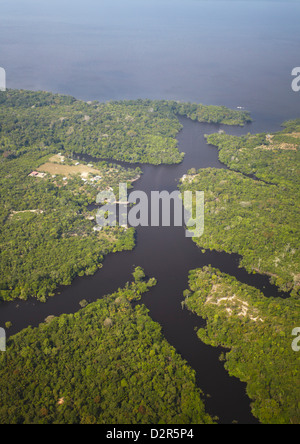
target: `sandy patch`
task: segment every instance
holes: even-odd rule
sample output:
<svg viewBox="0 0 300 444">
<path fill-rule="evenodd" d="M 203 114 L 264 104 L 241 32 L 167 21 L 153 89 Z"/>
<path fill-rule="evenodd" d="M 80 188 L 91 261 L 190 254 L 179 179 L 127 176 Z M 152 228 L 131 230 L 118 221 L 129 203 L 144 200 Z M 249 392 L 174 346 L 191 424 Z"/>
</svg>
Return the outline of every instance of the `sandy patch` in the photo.
<svg viewBox="0 0 300 444">
<path fill-rule="evenodd" d="M 32 210 L 16 211 L 12 211 L 9 217 L 13 217 L 14 215 L 26 213 L 30 213 L 43 214 L 43 210 L 41 210 L 35 209 L 37 210 Z"/>
<path fill-rule="evenodd" d="M 289 136 L 297 138 L 300 138 L 300 132 L 296 132 L 289 134 Z"/>
<path fill-rule="evenodd" d="M 236 309 L 240 310 L 237 316 L 243 318 L 247 317 L 251 320 L 255 322 L 264 322 L 264 320 L 260 317 L 257 309 L 252 309 L 249 307 L 249 303 L 240 299 L 236 295 L 225 297 L 218 297 L 214 294 L 218 292 L 220 285 L 213 285 L 212 291 L 212 295 L 206 299 L 205 304 L 209 304 L 213 305 L 220 306 L 221 304 L 225 306 L 225 309 L 229 316 L 231 316 L 234 314 L 233 310 Z"/>
<path fill-rule="evenodd" d="M 259 149 L 268 151 L 279 150 L 284 150 L 297 151 L 298 147 L 299 146 L 291 144 L 285 143 L 280 143 L 282 144 L 274 145 L 273 144 L 266 146 L 268 145 L 262 145 L 255 148 L 255 150 L 259 150 Z"/>
<path fill-rule="evenodd" d="M 88 178 L 89 174 L 93 174 L 97 175 L 100 171 L 85 165 L 67 165 L 59 163 L 54 163 L 50 161 L 36 169 L 39 171 L 49 173 L 52 175 L 61 175 L 66 177 L 70 177 L 70 176 L 79 174 L 83 178 Z"/>
</svg>

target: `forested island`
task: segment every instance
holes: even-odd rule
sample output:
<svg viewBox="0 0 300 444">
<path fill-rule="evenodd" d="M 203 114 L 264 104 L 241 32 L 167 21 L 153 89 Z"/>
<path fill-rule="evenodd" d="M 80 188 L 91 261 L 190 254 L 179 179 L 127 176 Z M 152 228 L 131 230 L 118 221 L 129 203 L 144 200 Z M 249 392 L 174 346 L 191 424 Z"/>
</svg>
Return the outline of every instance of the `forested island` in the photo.
<svg viewBox="0 0 300 444">
<path fill-rule="evenodd" d="M 38 328 L 28 328 L 10 339 L 8 343 L 9 352 L 0 356 L 0 424 L 7 424 L 186 424 L 210 424 L 214 421 L 205 411 L 201 392 L 196 386 L 194 372 L 167 342 L 162 335 L 160 326 L 151 320 L 145 305 L 131 305 L 131 301 L 138 301 L 144 292 L 148 291 L 156 282 L 154 278 L 147 280 L 143 271 L 139 266 L 134 272 L 134 282 L 97 302 L 89 305 L 74 315 L 64 315 L 57 318 L 50 318 Z"/>
<path fill-rule="evenodd" d="M 298 325 L 300 308 L 300 300 L 295 298 L 289 298 L 285 300 L 278 298 L 267 298 L 257 289 L 241 283 L 231 276 L 223 274 L 218 270 L 209 267 L 205 268 L 191 271 L 189 280 L 190 288 L 185 293 L 185 306 L 203 318 L 207 320 L 207 326 L 203 329 L 198 330 L 199 339 L 207 344 L 217 347 L 221 346 L 231 350 L 222 359 L 226 361 L 225 367 L 230 374 L 247 383 L 247 394 L 253 401 L 252 407 L 253 413 L 264 424 L 299 424 L 300 418 L 299 400 L 300 396 L 299 377 L 300 356 L 291 349 L 291 326 Z"/>
</svg>

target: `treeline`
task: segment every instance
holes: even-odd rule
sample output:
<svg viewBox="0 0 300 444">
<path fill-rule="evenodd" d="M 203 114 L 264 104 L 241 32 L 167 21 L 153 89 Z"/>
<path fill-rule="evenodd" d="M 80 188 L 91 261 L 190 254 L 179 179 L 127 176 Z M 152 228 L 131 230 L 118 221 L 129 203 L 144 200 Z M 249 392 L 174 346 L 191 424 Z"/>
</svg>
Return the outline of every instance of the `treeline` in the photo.
<svg viewBox="0 0 300 444">
<path fill-rule="evenodd" d="M 76 100 L 74 97 L 65 95 L 55 94 L 48 92 L 37 92 L 25 90 L 8 90 L 5 92 L 0 92 L 0 104 L 2 108 L 2 106 L 15 108 L 28 108 L 45 107 L 61 105 L 72 105 Z"/>
<path fill-rule="evenodd" d="M 211 123 L 229 125 L 236 125 L 243 126 L 247 123 L 251 123 L 252 119 L 249 112 L 245 111 L 233 110 L 223 106 L 217 106 L 197 104 L 185 103 L 176 103 L 175 109 L 178 114 L 200 122 L 204 122 Z"/>
<path fill-rule="evenodd" d="M 300 356 L 292 348 L 292 330 L 299 324 L 300 299 L 290 298 L 285 300 L 278 298 L 266 298 L 259 290 L 241 283 L 234 278 L 210 267 L 190 271 L 189 281 L 190 289 L 185 291 L 185 307 L 207 320 L 206 328 L 198 330 L 198 337 L 204 342 L 215 347 L 221 346 L 231 350 L 221 359 L 226 361 L 225 366 L 230 375 L 234 376 L 247 383 L 247 394 L 253 401 L 252 408 L 253 414 L 264 424 L 299 424 L 300 418 L 299 398 L 300 400 L 299 372 Z"/>
<path fill-rule="evenodd" d="M 7 351 L 0 356 L 0 424 L 185 424 L 212 423 L 212 419 L 206 414 L 200 391 L 196 386 L 195 373 L 167 342 L 162 335 L 160 326 L 152 321 L 145 306 L 137 305 L 133 308 L 129 301 L 140 299 L 141 295 L 156 283 L 154 277 L 146 282 L 143 270 L 139 268 L 135 270 L 135 282 L 88 306 L 74 315 L 63 315 L 58 318 L 49 318 L 48 322 L 34 329 L 30 327 L 8 340 Z"/>
</svg>

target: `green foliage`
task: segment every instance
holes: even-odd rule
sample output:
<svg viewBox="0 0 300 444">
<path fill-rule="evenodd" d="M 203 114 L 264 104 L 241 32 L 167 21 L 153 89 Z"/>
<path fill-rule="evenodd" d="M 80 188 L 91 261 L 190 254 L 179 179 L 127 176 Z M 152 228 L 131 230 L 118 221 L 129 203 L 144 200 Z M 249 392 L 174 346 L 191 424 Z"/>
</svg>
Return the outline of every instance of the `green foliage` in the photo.
<svg viewBox="0 0 300 444">
<path fill-rule="evenodd" d="M 113 102 L 105 104 L 94 102 L 90 104 L 70 98 L 38 92 L 8 90 L 7 92 L 0 92 L 0 151 L 7 157 L 17 156 L 34 148 L 44 150 L 50 147 L 58 152 L 77 154 L 87 154 L 104 159 L 114 159 L 133 163 L 138 162 L 156 164 L 164 164 L 181 163 L 183 155 L 178 152 L 176 136 L 181 127 L 175 115 L 171 115 L 167 108 L 161 108 L 160 102 L 142 101 Z"/>
<path fill-rule="evenodd" d="M 97 102 L 86 103 L 70 97 L 41 92 L 8 90 L 0 93 L 0 184 L 1 192 L 0 215 L 0 300 L 26 299 L 32 295 L 42 301 L 60 285 L 69 285 L 75 276 L 94 273 L 101 265 L 104 255 L 111 252 L 133 249 L 135 232 L 118 227 L 104 230 L 99 233 L 93 232 L 94 223 L 87 209 L 87 205 L 94 202 L 99 191 L 112 188 L 117 196 L 119 182 L 130 182 L 139 176 L 140 169 L 130 170 L 101 161 L 93 162 L 93 166 L 98 170 L 100 179 L 84 183 L 80 177 L 75 175 L 63 181 L 63 176 L 47 174 L 45 180 L 27 176 L 46 162 L 55 154 L 62 153 L 65 158 L 65 165 L 73 165 L 75 154 L 85 154 L 131 162 L 146 162 L 155 164 L 180 162 L 182 157 L 177 148 L 176 136 L 181 127 L 175 115 L 183 112 L 182 105 L 175 102 L 142 100 L 101 104 Z"/>
<path fill-rule="evenodd" d="M 162 335 L 160 326 L 152 321 L 145 306 L 136 305 L 134 309 L 128 301 L 137 299 L 152 286 L 153 282 L 145 281 L 126 285 L 124 289 L 119 289 L 116 293 L 88 306 L 74 315 L 64 315 L 34 329 L 28 328 L 8 340 L 7 352 L 0 357 L 0 424 L 20 423 L 31 424 L 182 424 L 212 423 L 211 419 L 205 412 L 201 394 L 196 385 L 194 372 L 167 342 Z"/>
<path fill-rule="evenodd" d="M 134 272 L 133 275 L 133 276 L 135 280 L 135 282 L 139 282 L 143 280 L 145 277 L 145 275 L 144 270 L 140 267 L 136 267 Z"/>
<path fill-rule="evenodd" d="M 102 163 L 99 167 L 103 177 L 100 183 L 92 185 L 83 183 L 80 177 L 73 177 L 64 182 L 61 177 L 52 178 L 49 174 L 45 179 L 29 178 L 28 174 L 50 157 L 43 157 L 39 151 L 32 149 L 32 151 L 15 159 L 1 158 L 0 163 L 0 184 L 1 192 L 0 215 L 1 220 L 0 231 L 0 299 L 7 300 L 18 298 L 26 299 L 32 296 L 42 301 L 60 285 L 69 285 L 75 276 L 95 273 L 102 266 L 103 256 L 111 252 L 129 250 L 134 247 L 134 230 L 118 227 L 105 229 L 98 234 L 93 231 L 95 214 L 87 210 L 88 204 L 95 202 L 97 193 L 108 186 L 116 186 L 120 181 L 126 182 L 135 178 L 138 172 Z"/>
<path fill-rule="evenodd" d="M 201 122 L 214 123 L 219 124 L 244 126 L 247 123 L 251 122 L 252 120 L 249 113 L 245 111 L 232 110 L 227 108 L 223 106 L 209 106 L 200 104 L 182 103 L 176 103 L 176 112 L 180 115 L 182 115 L 194 120 Z"/>
<path fill-rule="evenodd" d="M 112 228 L 108 227 L 96 234 L 93 230 L 95 222 L 86 208 L 88 204 L 95 201 L 97 193 L 100 189 L 82 185 L 81 179 L 74 178 L 69 180 L 67 185 L 61 184 L 58 178 L 39 179 L 28 177 L 27 173 L 31 170 L 26 164 L 33 165 L 39 162 L 34 153 L 14 160 L 5 159 L 0 164 L 0 180 L 3 196 L 0 206 L 1 225 L 0 230 L 0 300 L 10 300 L 16 298 L 26 299 L 31 296 L 36 297 L 42 301 L 60 285 L 69 285 L 76 275 L 93 274 L 101 265 L 104 256 L 110 252 L 129 250 L 134 247 L 134 230 L 118 227 Z"/>
<path fill-rule="evenodd" d="M 231 110 L 224 107 L 184 104 L 168 101 L 156 101 L 144 100 L 113 102 L 102 104 L 97 102 L 87 103 L 69 97 L 40 92 L 9 90 L 0 94 L 0 151 L 5 157 L 10 158 L 29 151 L 34 147 L 41 151 L 55 148 L 56 152 L 87 154 L 104 159 L 112 159 L 134 163 L 138 162 L 154 164 L 172 164 L 181 162 L 184 154 L 178 152 L 176 136 L 181 127 L 176 115 L 184 115 L 200 121 L 242 125 L 249 120 L 249 114 Z"/>
<path fill-rule="evenodd" d="M 231 136 L 224 134 L 214 134 L 207 137 L 207 142 L 218 147 L 220 161 L 227 165 L 230 169 L 244 173 L 244 174 L 253 175 L 262 180 L 269 183 L 276 184 L 289 189 L 294 188 L 299 189 L 300 181 L 300 121 L 294 121 L 292 127 L 288 125 L 285 131 L 271 135 L 266 134 L 250 135 L 241 137 Z M 293 128 L 293 133 L 287 132 Z M 294 133 L 296 136 L 289 135 Z M 299 122 L 297 126 L 295 122 Z"/>
<path fill-rule="evenodd" d="M 299 140 L 297 136 L 300 125 L 293 121 L 288 127 L 292 134 L 288 130 L 272 135 L 263 135 L 239 137 L 215 134 L 207 138 L 209 143 L 216 145 L 220 148 L 220 160 L 236 171 L 240 171 L 245 174 L 255 174 L 260 180 L 256 180 L 233 171 L 211 169 L 199 170 L 198 174 L 182 181 L 181 190 L 198 190 L 205 191 L 205 229 L 203 237 L 193 240 L 202 248 L 240 254 L 243 258 L 241 264 L 250 272 L 256 272 L 268 275 L 273 282 L 284 291 L 292 290 L 294 295 L 300 291 L 300 276 L 298 204 L 300 199 L 299 192 Z M 289 143 L 291 137 L 295 143 Z M 264 145 L 268 139 L 270 145 Z"/>
<path fill-rule="evenodd" d="M 208 321 L 206 328 L 199 330 L 198 335 L 201 340 L 212 346 L 222 346 L 231 350 L 226 355 L 226 368 L 230 374 L 247 383 L 247 392 L 249 397 L 254 400 L 252 407 L 253 413 L 262 423 L 271 424 L 299 424 L 300 420 L 299 398 L 300 400 L 299 373 L 300 356 L 292 350 L 292 329 L 299 325 L 299 319 L 300 301 L 292 298 L 286 300 L 275 298 L 267 298 L 257 289 L 240 283 L 236 279 L 210 267 L 205 267 L 189 273 L 190 293 L 186 293 L 185 305 L 189 309 Z"/>
</svg>

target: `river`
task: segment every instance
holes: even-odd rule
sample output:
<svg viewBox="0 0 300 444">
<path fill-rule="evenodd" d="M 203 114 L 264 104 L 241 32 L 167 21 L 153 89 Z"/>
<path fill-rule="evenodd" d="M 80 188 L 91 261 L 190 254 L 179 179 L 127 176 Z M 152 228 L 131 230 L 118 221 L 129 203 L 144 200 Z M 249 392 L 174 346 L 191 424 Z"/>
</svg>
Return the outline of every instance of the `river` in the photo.
<svg viewBox="0 0 300 444">
<path fill-rule="evenodd" d="M 72 95 L 79 99 L 101 101 L 146 98 L 190 101 L 235 108 L 241 106 L 249 110 L 256 121 L 245 128 L 222 128 L 233 134 L 241 135 L 246 132 L 279 131 L 282 121 L 299 117 L 299 95 L 291 90 L 291 70 L 299 64 L 300 29 L 299 25 L 300 1 L 246 0 L 237 1 L 223 0 L 103 0 L 37 2 L 33 0 L 14 0 L 14 2 L 2 2 L 0 22 L 0 66 L 6 69 L 7 87 L 49 91 Z M 150 316 L 161 325 L 166 338 L 196 371 L 198 386 L 212 396 L 205 401 L 210 414 L 219 416 L 222 423 L 230 423 L 234 420 L 244 423 L 256 423 L 250 412 L 250 402 L 245 393 L 245 385 L 234 378 L 230 378 L 218 358 L 221 351 L 205 345 L 198 340 L 194 329 L 204 324 L 198 317 L 181 308 L 182 293 L 188 286 L 188 270 L 209 264 L 237 277 L 240 281 L 256 286 L 268 296 L 279 294 L 266 277 L 248 274 L 238 267 L 239 256 L 213 252 L 202 253 L 190 239 L 185 238 L 184 228 L 141 228 L 137 228 L 137 244 L 133 251 L 108 255 L 104 262 L 104 267 L 92 277 L 76 278 L 71 286 L 43 304 L 34 300 L 1 304 L 0 325 L 10 320 L 13 324 L 9 334 L 16 333 L 29 325 L 36 326 L 48 316 L 76 312 L 82 299 L 92 301 L 121 287 L 129 280 L 134 266 L 141 265 L 148 275 L 158 278 L 158 285 L 142 298 L 150 311 Z M 175 191 L 179 180 L 190 168 L 225 167 L 219 162 L 217 149 L 207 146 L 203 134 L 219 131 L 219 126 L 202 124 L 181 118 L 184 127 L 178 136 L 180 150 L 186 153 L 183 163 L 175 166 L 142 166 L 143 176 L 134 185 L 134 189 L 149 192 L 157 190 Z"/>
<path fill-rule="evenodd" d="M 212 415 L 217 415 L 222 423 L 230 423 L 234 420 L 243 423 L 256 423 L 250 411 L 250 401 L 246 395 L 246 385 L 234 378 L 229 377 L 219 359 L 221 351 L 205 345 L 198 340 L 195 329 L 205 325 L 203 320 L 182 308 L 183 292 L 188 286 L 188 271 L 209 264 L 229 274 L 237 277 L 240 281 L 261 289 L 266 296 L 284 296 L 278 293 L 277 288 L 271 285 L 267 277 L 258 275 L 249 275 L 245 270 L 238 267 L 239 256 L 215 252 L 202 252 L 190 239 L 185 237 L 185 227 L 170 227 L 138 227 L 136 235 L 136 247 L 133 251 L 111 254 L 105 258 L 103 268 L 91 277 L 76 278 L 71 286 L 60 289 L 60 293 L 41 304 L 35 300 L 10 302 L 1 304 L 0 319 L 1 326 L 7 321 L 12 321 L 11 335 L 30 325 L 37 326 L 49 315 L 57 316 L 63 313 L 73 313 L 79 310 L 79 301 L 86 298 L 89 303 L 124 286 L 126 282 L 132 279 L 131 274 L 135 266 L 142 266 L 148 275 L 158 280 L 157 286 L 144 296 L 142 301 L 150 311 L 150 316 L 162 326 L 164 336 L 187 361 L 196 372 L 198 386 L 210 397 L 206 400 L 207 408 Z M 179 179 L 191 168 L 226 168 L 218 159 L 218 150 L 208 145 L 203 135 L 215 132 L 221 128 L 230 133 L 239 135 L 254 129 L 251 124 L 244 128 L 219 126 L 194 122 L 186 118 L 179 118 L 184 128 L 178 135 L 179 150 L 186 152 L 184 160 L 180 165 L 142 166 L 143 173 L 141 177 L 134 185 L 134 189 L 144 191 L 150 196 L 151 191 L 176 191 Z"/>
</svg>

